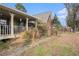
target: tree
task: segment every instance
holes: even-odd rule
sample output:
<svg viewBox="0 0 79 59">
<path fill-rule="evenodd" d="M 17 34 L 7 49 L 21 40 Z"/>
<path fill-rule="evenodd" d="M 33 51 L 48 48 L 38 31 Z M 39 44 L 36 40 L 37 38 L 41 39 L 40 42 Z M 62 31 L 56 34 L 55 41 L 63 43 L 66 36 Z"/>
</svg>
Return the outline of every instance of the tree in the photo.
<svg viewBox="0 0 79 59">
<path fill-rule="evenodd" d="M 78 16 L 77 12 L 79 11 L 79 4 L 77 3 L 72 4 L 74 3 L 66 3 L 65 5 L 67 9 L 68 13 L 67 20 L 68 27 L 69 26 L 74 30 L 72 31 L 77 31 L 77 19 L 76 21 L 77 18 L 77 14 Z"/>
<path fill-rule="evenodd" d="M 15 8 L 21 11 L 26 12 L 27 12 L 27 11 L 23 5 L 24 4 L 18 3 L 17 3 L 15 7 L 17 7 Z"/>
<path fill-rule="evenodd" d="M 55 15 L 54 17 L 53 24 L 55 24 L 57 28 L 58 28 L 62 27 L 61 23 L 59 21 L 57 16 Z"/>
</svg>

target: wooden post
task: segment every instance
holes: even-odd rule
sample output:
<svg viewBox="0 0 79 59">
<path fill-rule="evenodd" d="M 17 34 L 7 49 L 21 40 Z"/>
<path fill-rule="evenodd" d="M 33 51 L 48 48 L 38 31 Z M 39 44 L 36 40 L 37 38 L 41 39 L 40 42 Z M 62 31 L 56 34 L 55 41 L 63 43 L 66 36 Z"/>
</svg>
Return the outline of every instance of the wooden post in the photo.
<svg viewBox="0 0 79 59">
<path fill-rule="evenodd" d="M 1 24 L 0 26 L 0 37 L 1 35 Z"/>
<path fill-rule="evenodd" d="M 51 31 L 52 29 L 51 24 L 51 20 L 49 19 L 47 23 L 48 29 L 48 36 L 51 36 Z"/>
<path fill-rule="evenodd" d="M 28 20 L 30 19 L 26 18 L 26 29 L 28 32 Z"/>
<path fill-rule="evenodd" d="M 37 19 L 35 22 L 35 27 L 37 30 Z"/>
<path fill-rule="evenodd" d="M 14 33 L 14 14 L 10 13 L 11 19 L 11 34 L 13 37 Z"/>
</svg>

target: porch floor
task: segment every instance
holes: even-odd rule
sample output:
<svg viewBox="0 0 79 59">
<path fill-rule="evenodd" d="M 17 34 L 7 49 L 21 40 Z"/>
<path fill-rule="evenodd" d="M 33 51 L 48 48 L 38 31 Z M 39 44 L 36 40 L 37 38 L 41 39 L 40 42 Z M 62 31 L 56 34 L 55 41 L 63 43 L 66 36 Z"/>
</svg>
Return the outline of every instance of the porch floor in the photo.
<svg viewBox="0 0 79 59">
<path fill-rule="evenodd" d="M 4 39 L 8 39 L 20 37 L 17 35 L 1 35 L 0 38 L 0 40 Z"/>
</svg>

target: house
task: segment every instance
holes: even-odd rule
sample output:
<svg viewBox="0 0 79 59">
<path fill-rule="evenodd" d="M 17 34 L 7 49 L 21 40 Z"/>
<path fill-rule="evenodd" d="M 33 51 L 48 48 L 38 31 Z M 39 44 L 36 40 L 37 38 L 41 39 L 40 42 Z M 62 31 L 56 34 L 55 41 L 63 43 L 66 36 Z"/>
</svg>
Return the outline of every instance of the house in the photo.
<svg viewBox="0 0 79 59">
<path fill-rule="evenodd" d="M 51 21 L 53 21 L 54 17 L 55 16 L 53 16 L 51 11 L 47 11 L 49 12 L 45 12 L 34 15 L 34 17 L 38 19 L 39 22 L 40 20 L 40 23 L 44 23 L 44 24 L 48 23 L 49 19 Z"/>
<path fill-rule="evenodd" d="M 50 29 L 50 27 L 52 23 L 52 19 L 55 17 L 52 17 L 52 12 L 48 12 L 42 13 L 35 15 L 32 16 L 25 13 L 19 10 L 5 6 L 5 5 L 0 4 L 0 40 L 3 39 L 14 38 L 18 37 L 18 35 L 19 33 L 24 31 L 27 30 L 28 32 L 29 28 L 29 27 L 33 26 L 33 27 L 37 28 L 37 26 L 38 22 L 37 24 L 38 20 L 41 24 L 47 24 Z"/>
<path fill-rule="evenodd" d="M 53 23 L 54 16 L 53 16 L 51 11 L 47 11 L 49 12 L 45 12 L 34 15 L 34 17 L 38 19 L 39 26 L 40 24 L 42 26 L 43 25 L 47 26 L 48 30 L 49 29 L 52 27 Z"/>
<path fill-rule="evenodd" d="M 36 24 L 37 20 L 38 19 L 25 13 L 16 9 L 8 7 L 4 5 L 0 4 L 0 40 L 3 39 L 13 38 L 18 37 L 17 33 L 18 34 L 23 31 L 26 30 L 28 31 L 29 27 L 32 26 L 36 27 L 37 22 Z"/>
<path fill-rule="evenodd" d="M 49 36 L 52 34 L 53 22 L 54 16 L 53 16 L 51 11 L 47 11 L 49 12 L 44 12 L 33 16 L 36 18 L 38 18 L 38 24 L 39 28 L 41 25 L 43 29 L 44 28 L 48 33 L 48 37 Z"/>
</svg>

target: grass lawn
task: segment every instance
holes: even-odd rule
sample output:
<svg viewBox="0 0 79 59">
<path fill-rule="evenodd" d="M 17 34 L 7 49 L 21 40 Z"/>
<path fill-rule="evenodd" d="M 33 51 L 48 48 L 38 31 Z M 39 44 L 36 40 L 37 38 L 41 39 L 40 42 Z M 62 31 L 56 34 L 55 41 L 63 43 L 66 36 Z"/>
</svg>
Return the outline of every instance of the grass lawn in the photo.
<svg viewBox="0 0 79 59">
<path fill-rule="evenodd" d="M 71 33 L 72 35 L 70 35 L 69 33 L 63 34 L 62 36 L 56 38 L 56 39 L 54 39 L 52 38 L 42 43 L 41 43 L 37 46 L 23 52 L 22 55 L 26 55 L 27 56 L 27 55 L 34 56 L 35 55 L 35 56 L 72 56 L 73 55 L 73 56 L 78 56 L 79 55 L 79 50 L 78 49 L 79 46 L 78 45 L 79 44 L 79 38 L 73 36 L 77 34 L 73 34 Z M 75 39 L 76 38 L 76 39 Z M 78 44 L 77 43 L 78 43 Z"/>
</svg>

